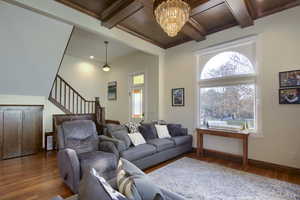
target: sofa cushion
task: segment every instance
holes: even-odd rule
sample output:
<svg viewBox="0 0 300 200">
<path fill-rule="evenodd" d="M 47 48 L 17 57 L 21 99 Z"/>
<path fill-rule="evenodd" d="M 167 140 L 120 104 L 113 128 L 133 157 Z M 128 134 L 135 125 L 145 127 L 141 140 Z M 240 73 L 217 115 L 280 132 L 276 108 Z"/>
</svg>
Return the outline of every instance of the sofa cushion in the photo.
<svg viewBox="0 0 300 200">
<path fill-rule="evenodd" d="M 106 181 L 105 179 L 98 174 L 96 170 L 92 168 L 92 169 L 85 174 L 80 184 L 78 199 L 83 200 L 100 200 L 98 199 L 105 200 L 127 200 L 127 198 L 123 195 L 117 191 L 112 188 Z"/>
<path fill-rule="evenodd" d="M 119 140 L 123 141 L 127 150 L 130 147 L 131 143 L 131 141 L 128 135 L 128 129 L 125 125 L 121 125 L 109 124 L 107 126 L 107 133 L 109 137 L 115 138 Z"/>
<path fill-rule="evenodd" d="M 148 140 L 147 143 L 153 145 L 157 148 L 157 151 L 161 152 L 161 151 L 174 147 L 175 145 L 173 141 L 169 139 L 155 139 L 151 140 Z"/>
<path fill-rule="evenodd" d="M 191 135 L 187 135 L 189 136 L 181 136 L 173 137 L 169 140 L 173 140 L 174 141 L 176 145 L 181 145 L 188 144 L 188 143 L 192 144 L 192 141 L 193 139 Z"/>
<path fill-rule="evenodd" d="M 153 123 L 143 123 L 139 128 L 140 133 L 142 134 L 145 139 L 145 140 L 149 140 L 153 139 L 158 138 L 157 133 L 155 127 Z"/>
<path fill-rule="evenodd" d="M 172 137 L 181 136 L 181 128 L 182 128 L 181 124 L 168 124 L 167 126 L 170 134 Z"/>
<path fill-rule="evenodd" d="M 135 147 L 132 147 L 120 153 L 121 157 L 122 157 L 130 161 L 133 161 L 153 154 L 156 153 L 156 149 L 153 145 L 147 144 L 142 144 Z"/>
<path fill-rule="evenodd" d="M 78 155 L 78 158 L 80 162 L 81 171 L 81 175 L 91 170 L 91 168 L 95 168 L 96 171 L 102 176 L 106 179 L 108 180 L 114 177 L 115 175 L 115 170 L 117 169 L 117 165 L 118 161 L 116 156 L 114 154 L 105 152 L 97 151 L 93 152 L 91 152 L 83 153 Z"/>
</svg>

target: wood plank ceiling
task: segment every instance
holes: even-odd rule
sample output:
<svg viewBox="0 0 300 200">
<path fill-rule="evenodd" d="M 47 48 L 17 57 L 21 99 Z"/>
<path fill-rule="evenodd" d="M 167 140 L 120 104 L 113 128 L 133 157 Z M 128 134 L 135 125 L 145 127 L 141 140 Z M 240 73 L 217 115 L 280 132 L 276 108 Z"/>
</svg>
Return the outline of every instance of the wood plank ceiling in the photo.
<svg viewBox="0 0 300 200">
<path fill-rule="evenodd" d="M 281 11 L 290 8 L 300 5 L 300 0 L 189 0 L 192 9 L 190 19 L 186 24 L 178 35 L 174 37 L 169 37 L 157 23 L 153 15 L 153 0 L 55 0 L 61 3 L 85 13 L 98 19 L 102 22 L 102 25 L 110 29 L 116 27 L 165 49 L 193 40 L 198 41 L 205 40 L 207 35 L 238 25 L 242 28 L 248 27 L 253 25 L 255 20 Z"/>
</svg>

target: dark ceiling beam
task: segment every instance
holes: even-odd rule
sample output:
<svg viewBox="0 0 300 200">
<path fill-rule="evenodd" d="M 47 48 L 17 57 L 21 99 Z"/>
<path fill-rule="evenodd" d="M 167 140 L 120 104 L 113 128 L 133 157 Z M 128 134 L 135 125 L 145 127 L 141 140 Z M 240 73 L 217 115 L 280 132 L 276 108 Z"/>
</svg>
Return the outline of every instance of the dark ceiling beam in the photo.
<svg viewBox="0 0 300 200">
<path fill-rule="evenodd" d="M 181 31 L 183 33 L 187 36 L 194 40 L 199 41 L 205 40 L 206 36 L 206 32 L 204 28 L 195 20 L 191 17 L 187 23 L 184 26 Z"/>
<path fill-rule="evenodd" d="M 191 14 L 191 16 L 193 16 L 205 11 L 222 4 L 224 3 L 224 0 L 211 0 L 207 1 L 203 1 L 197 2 L 191 5 L 192 9 Z M 235 0 L 238 1 L 240 0 Z"/>
<path fill-rule="evenodd" d="M 104 11 L 101 15 L 101 17 L 102 25 L 110 29 L 112 28 L 127 18 L 131 16 L 144 7 L 144 6 L 140 1 L 136 0 L 118 0 L 114 3 Z"/>
<path fill-rule="evenodd" d="M 227 5 L 231 11 L 233 15 L 242 28 L 250 26 L 254 24 L 254 22 L 248 10 L 245 0 L 225 0 L 225 1 Z"/>
</svg>

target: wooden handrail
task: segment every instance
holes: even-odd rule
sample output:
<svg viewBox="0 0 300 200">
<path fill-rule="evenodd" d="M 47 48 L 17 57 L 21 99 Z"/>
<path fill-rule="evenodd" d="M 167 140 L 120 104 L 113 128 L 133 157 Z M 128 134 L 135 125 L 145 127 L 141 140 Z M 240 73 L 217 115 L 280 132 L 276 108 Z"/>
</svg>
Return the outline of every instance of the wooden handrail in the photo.
<svg viewBox="0 0 300 200">
<path fill-rule="evenodd" d="M 65 112 L 69 114 L 87 114 L 96 113 L 96 108 L 97 100 L 99 101 L 99 98 L 94 101 L 85 99 L 80 93 L 76 90 L 66 81 L 59 75 L 57 75 L 54 81 L 53 87 L 50 93 L 49 100 L 53 102 L 58 107 Z M 101 104 L 98 102 L 99 106 Z"/>
</svg>

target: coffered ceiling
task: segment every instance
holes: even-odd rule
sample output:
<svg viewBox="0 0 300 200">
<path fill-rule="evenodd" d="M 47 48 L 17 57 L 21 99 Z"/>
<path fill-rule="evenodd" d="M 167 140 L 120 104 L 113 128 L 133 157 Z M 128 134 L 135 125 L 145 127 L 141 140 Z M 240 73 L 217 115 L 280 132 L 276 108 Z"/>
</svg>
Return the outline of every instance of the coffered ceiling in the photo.
<svg viewBox="0 0 300 200">
<path fill-rule="evenodd" d="M 199 41 L 205 40 L 207 35 L 235 26 L 239 26 L 242 28 L 248 27 L 253 25 L 255 20 L 262 17 L 290 8 L 300 5 L 300 0 L 190 0 L 189 3 L 192 9 L 190 19 L 186 24 L 178 35 L 174 37 L 169 37 L 157 23 L 153 15 L 153 0 L 55 0 L 61 3 L 85 13 L 98 19 L 102 22 L 102 25 L 110 29 L 116 27 L 120 29 L 161 47 L 166 49 L 192 40 Z"/>
</svg>

